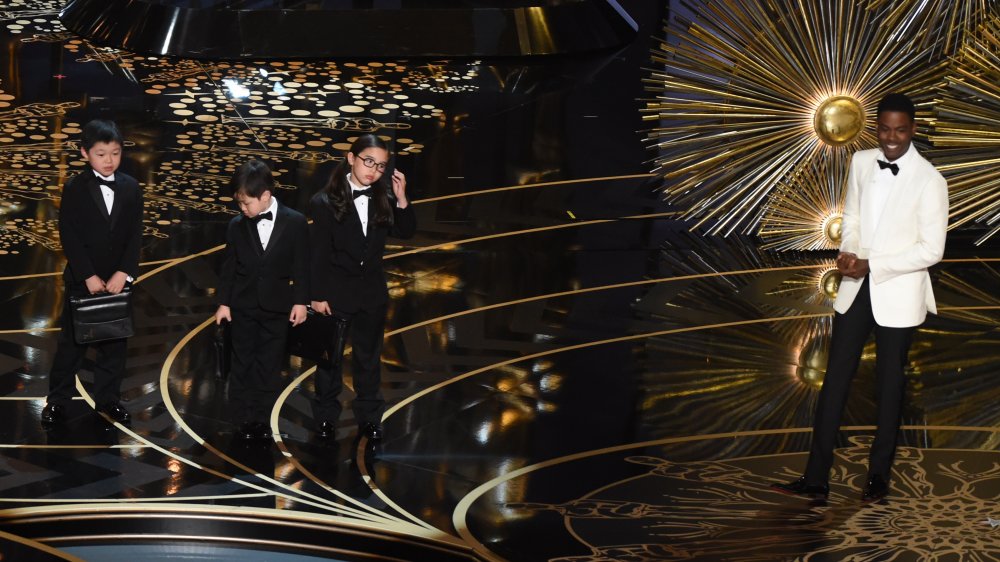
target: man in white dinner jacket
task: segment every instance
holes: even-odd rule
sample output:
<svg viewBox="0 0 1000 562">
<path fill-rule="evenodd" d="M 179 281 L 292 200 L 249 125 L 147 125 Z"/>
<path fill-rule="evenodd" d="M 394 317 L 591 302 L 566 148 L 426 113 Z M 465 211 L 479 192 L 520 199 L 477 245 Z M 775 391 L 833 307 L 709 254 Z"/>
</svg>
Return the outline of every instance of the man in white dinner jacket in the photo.
<svg viewBox="0 0 1000 562">
<path fill-rule="evenodd" d="M 944 251 L 948 217 L 947 182 L 933 166 L 919 154 L 911 142 L 916 129 L 914 104 L 905 94 L 888 94 L 878 105 L 876 120 L 879 148 L 856 152 L 851 162 L 842 225 L 842 241 L 836 263 L 842 277 L 834 307 L 835 312 L 827 368 L 816 411 L 810 455 L 804 475 L 793 482 L 772 485 L 776 490 L 824 500 L 829 494 L 828 480 L 836 437 L 851 382 L 856 371 L 865 342 L 874 330 L 876 342 L 877 431 L 869 456 L 868 477 L 862 493 L 862 502 L 881 500 L 888 494 L 890 474 L 899 430 L 909 347 L 917 327 L 922 324 L 928 311 L 937 313 L 928 267 L 940 261 Z"/>
</svg>

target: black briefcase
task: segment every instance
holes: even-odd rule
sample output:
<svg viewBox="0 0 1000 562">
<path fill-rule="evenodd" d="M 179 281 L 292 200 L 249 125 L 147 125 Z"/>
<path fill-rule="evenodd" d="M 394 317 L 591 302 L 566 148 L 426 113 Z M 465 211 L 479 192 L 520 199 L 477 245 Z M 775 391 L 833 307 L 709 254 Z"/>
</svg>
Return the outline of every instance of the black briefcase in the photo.
<svg viewBox="0 0 1000 562">
<path fill-rule="evenodd" d="M 344 349 L 348 324 L 348 319 L 335 313 L 329 316 L 318 313 L 310 308 L 308 312 L 308 317 L 306 321 L 289 329 L 287 350 L 289 354 L 316 362 L 330 362 L 336 364 L 341 359 Z"/>
<path fill-rule="evenodd" d="M 127 287 L 117 294 L 102 293 L 70 298 L 70 302 L 74 339 L 79 344 L 88 344 L 117 339 L 127 338 L 134 335 L 131 290 Z"/>
<path fill-rule="evenodd" d="M 214 327 L 213 345 L 216 355 L 216 366 L 215 373 L 217 377 L 225 379 L 229 375 L 231 368 L 232 350 L 231 329 L 229 321 L 224 321 Z"/>
</svg>

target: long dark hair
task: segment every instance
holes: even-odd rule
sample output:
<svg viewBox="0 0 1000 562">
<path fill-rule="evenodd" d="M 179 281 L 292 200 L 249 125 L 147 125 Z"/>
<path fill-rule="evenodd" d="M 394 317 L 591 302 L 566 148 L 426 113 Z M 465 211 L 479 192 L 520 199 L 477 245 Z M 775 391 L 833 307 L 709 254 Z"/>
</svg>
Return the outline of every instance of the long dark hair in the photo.
<svg viewBox="0 0 1000 562">
<path fill-rule="evenodd" d="M 343 221 L 348 212 L 355 212 L 351 188 L 346 178 L 351 169 L 347 157 L 336 166 L 323 190 L 326 195 L 335 219 L 339 222 Z M 371 201 L 374 205 L 374 220 L 377 225 L 388 226 L 393 223 L 393 215 L 388 196 L 389 184 L 391 180 L 385 172 L 379 179 L 371 184 L 373 191 Z M 389 153 L 388 145 L 380 138 L 372 134 L 364 134 L 357 138 L 352 144 L 349 151 L 357 159 L 362 151 L 368 148 L 380 148 Z"/>
</svg>

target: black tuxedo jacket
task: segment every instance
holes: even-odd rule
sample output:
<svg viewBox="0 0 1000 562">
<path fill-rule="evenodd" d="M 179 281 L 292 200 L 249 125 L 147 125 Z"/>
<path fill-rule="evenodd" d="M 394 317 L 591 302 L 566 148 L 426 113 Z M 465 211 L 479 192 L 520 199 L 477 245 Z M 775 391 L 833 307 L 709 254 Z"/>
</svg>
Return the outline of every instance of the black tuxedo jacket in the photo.
<svg viewBox="0 0 1000 562">
<path fill-rule="evenodd" d="M 349 313 L 383 304 L 388 300 L 387 284 L 383 268 L 383 254 L 387 237 L 410 238 L 416 230 L 416 218 L 411 204 L 404 209 L 393 207 L 394 219 L 392 227 L 376 225 L 373 218 L 375 208 L 374 201 L 369 206 L 368 236 L 364 234 L 360 219 L 352 204 L 342 222 L 336 220 L 325 193 L 321 192 L 311 198 L 308 212 L 313 221 L 310 227 L 312 261 L 311 300 L 327 301 L 334 310 Z"/>
<path fill-rule="evenodd" d="M 139 258 L 143 225 L 143 201 L 141 189 L 135 179 L 119 171 L 115 173 L 116 187 L 112 212 L 108 213 L 99 185 L 99 180 L 90 168 L 66 182 L 63 190 L 58 222 L 61 241 L 67 260 L 64 277 L 69 293 L 78 294 L 86 291 L 85 280 L 95 274 L 106 282 L 116 271 L 122 271 L 134 278 L 139 276 Z"/>
<path fill-rule="evenodd" d="M 240 309 L 259 308 L 266 311 L 281 313 L 289 313 L 295 304 L 309 304 L 309 243 L 308 228 L 305 217 L 300 213 L 279 203 L 275 222 L 266 251 L 261 246 L 255 223 L 241 214 L 230 221 L 227 231 L 225 257 L 222 269 L 218 297 L 219 304 Z"/>
</svg>

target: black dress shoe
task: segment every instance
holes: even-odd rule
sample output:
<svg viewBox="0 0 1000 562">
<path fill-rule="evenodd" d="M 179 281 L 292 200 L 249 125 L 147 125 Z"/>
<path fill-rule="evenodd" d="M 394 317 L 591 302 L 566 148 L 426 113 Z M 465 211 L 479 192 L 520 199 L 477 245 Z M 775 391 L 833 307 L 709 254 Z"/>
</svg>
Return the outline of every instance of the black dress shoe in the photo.
<svg viewBox="0 0 1000 562">
<path fill-rule="evenodd" d="M 58 404 L 46 404 L 41 414 L 41 423 L 45 426 L 53 426 L 61 423 L 65 421 L 66 406 Z"/>
<path fill-rule="evenodd" d="M 819 485 L 807 484 L 804 476 L 787 483 L 773 483 L 770 487 L 775 490 L 788 494 L 797 495 L 817 499 L 826 499 L 829 494 L 829 485 L 825 484 Z"/>
<path fill-rule="evenodd" d="M 336 426 L 332 421 L 328 420 L 323 420 L 316 426 L 316 435 L 321 438 L 326 439 L 334 436 L 336 430 Z"/>
<path fill-rule="evenodd" d="M 118 402 L 109 402 L 102 405 L 97 410 L 115 422 L 123 424 L 128 424 L 131 419 L 129 412 L 122 407 Z"/>
<path fill-rule="evenodd" d="M 249 422 L 245 422 L 240 424 L 235 433 L 236 438 L 243 441 L 250 441 L 256 438 L 256 427 L 254 423 Z"/>
<path fill-rule="evenodd" d="M 887 496 L 889 489 L 888 484 L 884 478 L 878 475 L 872 475 L 869 478 L 863 490 L 862 497 L 862 502 L 868 503 L 880 500 Z"/>
<path fill-rule="evenodd" d="M 381 441 L 384 435 L 382 425 L 370 422 L 365 424 L 361 428 L 360 433 L 370 441 Z"/>
<path fill-rule="evenodd" d="M 270 426 L 266 423 L 262 422 L 257 422 L 253 424 L 253 430 L 254 438 L 260 440 L 272 440 L 272 434 Z"/>
</svg>

